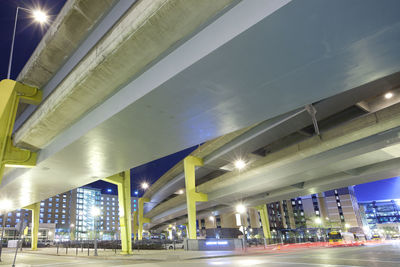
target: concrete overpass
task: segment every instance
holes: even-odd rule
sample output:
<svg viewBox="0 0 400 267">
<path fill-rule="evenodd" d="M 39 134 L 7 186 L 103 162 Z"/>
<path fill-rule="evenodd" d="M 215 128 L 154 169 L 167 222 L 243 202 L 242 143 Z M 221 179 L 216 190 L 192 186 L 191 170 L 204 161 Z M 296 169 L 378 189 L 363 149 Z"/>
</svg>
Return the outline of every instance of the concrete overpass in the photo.
<svg viewBox="0 0 400 267">
<path fill-rule="evenodd" d="M 399 160 L 399 126 L 400 98 L 388 100 L 379 92 L 383 87 L 366 93 L 368 89 L 362 88 L 363 92 L 353 92 L 356 97 L 352 98 L 349 92 L 321 101 L 315 105 L 319 115 L 319 135 L 315 134 L 315 129 L 308 112 L 296 112 L 294 116 L 287 116 L 288 120 L 273 121 L 269 120 L 250 128 L 207 143 L 193 152 L 193 156 L 204 158 L 205 165 L 196 171 L 197 192 L 208 194 L 208 201 L 197 205 L 199 216 L 205 217 L 225 210 L 233 210 L 236 204 L 243 203 L 253 208 L 263 204 L 304 195 L 313 194 L 346 186 L 394 177 L 400 175 Z M 152 219 L 147 228 L 162 228 L 171 223 L 186 223 L 187 219 L 186 195 L 178 191 L 184 187 L 183 164 L 179 163 L 155 183 L 144 195 L 150 201 L 145 207 L 144 217 Z M 239 157 L 249 163 L 245 170 L 234 169 L 233 162 Z M 396 79 L 392 80 L 394 87 L 400 86 L 398 74 Z M 336 106 L 328 111 L 323 108 L 331 105 Z M 397 96 L 400 90 L 391 90 Z M 257 129 L 265 129 L 255 134 Z M 370 83 L 371 88 L 378 84 Z M 350 106 L 352 101 L 359 101 Z M 215 153 L 222 150 L 226 153 Z M 364 97 L 369 100 L 360 101 Z"/>
<path fill-rule="evenodd" d="M 376 1 L 308 1 L 272 0 L 238 1 L 234 0 L 206 1 L 187 0 L 183 1 L 69 0 L 19 76 L 17 81 L 41 89 L 43 100 L 39 107 L 24 106 L 19 110 L 13 134 L 13 145 L 38 152 L 36 166 L 30 169 L 7 169 L 0 186 L 1 197 L 13 198 L 13 208 L 24 207 L 61 192 L 98 180 L 194 145 L 234 132 L 220 139 L 219 147 L 249 127 L 257 130 L 255 123 L 267 128 L 288 115 L 294 115 L 285 121 L 297 122 L 299 116 L 311 119 L 303 109 L 306 105 L 312 112 L 312 106 L 341 94 L 359 92 L 392 89 L 400 69 L 400 19 L 397 13 L 399 1 L 388 1 L 383 4 Z M 165 193 L 157 189 L 152 196 L 157 204 L 165 200 L 175 187 L 171 186 Z M 317 107 L 317 114 L 327 112 L 322 118 L 342 111 L 333 104 L 322 111 Z M 210 148 L 211 152 L 221 152 L 210 156 L 212 162 L 219 159 L 223 152 Z M 175 179 L 174 183 L 181 186 L 182 179 Z M 381 86 L 368 87 L 374 83 Z"/>
</svg>

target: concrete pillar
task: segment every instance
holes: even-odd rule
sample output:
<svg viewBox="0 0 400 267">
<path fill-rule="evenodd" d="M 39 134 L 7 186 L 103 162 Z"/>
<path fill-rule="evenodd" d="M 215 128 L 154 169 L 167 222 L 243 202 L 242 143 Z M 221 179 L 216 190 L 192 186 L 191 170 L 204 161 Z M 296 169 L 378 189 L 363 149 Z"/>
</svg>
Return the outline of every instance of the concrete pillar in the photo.
<svg viewBox="0 0 400 267">
<path fill-rule="evenodd" d="M 196 202 L 204 202 L 208 201 L 208 196 L 205 194 L 196 192 L 195 181 L 195 166 L 203 166 L 203 159 L 192 156 L 189 156 L 184 159 L 184 167 L 185 179 L 186 193 L 187 205 L 188 221 L 189 239 L 197 239 L 196 224 Z"/>
<path fill-rule="evenodd" d="M 31 234 L 31 249 L 33 250 L 37 250 L 38 239 L 39 223 L 40 206 L 40 202 L 28 206 L 23 209 L 31 210 L 32 212 Z"/>
<path fill-rule="evenodd" d="M 143 213 L 144 213 L 143 207 L 145 202 L 147 202 L 151 201 L 147 198 L 142 198 L 139 198 L 138 205 L 139 216 L 138 217 L 138 240 L 142 240 L 143 234 L 143 227 L 144 223 L 150 223 L 150 219 L 149 218 L 145 218 Z"/>
<path fill-rule="evenodd" d="M 270 227 L 269 222 L 268 214 L 266 204 L 258 206 L 255 208 L 259 211 L 261 219 L 264 236 L 265 238 L 270 239 L 271 237 Z"/>
<path fill-rule="evenodd" d="M 121 245 L 122 249 L 121 254 L 132 254 L 132 241 L 131 236 L 132 238 L 131 217 L 131 198 L 130 175 L 130 170 L 126 171 L 103 179 L 103 180 L 117 185 L 118 189 L 119 212 L 120 222 Z"/>
<path fill-rule="evenodd" d="M 139 212 L 135 211 L 133 213 L 133 232 L 134 240 L 137 240 L 138 236 L 137 238 L 138 226 L 138 213 Z"/>
</svg>

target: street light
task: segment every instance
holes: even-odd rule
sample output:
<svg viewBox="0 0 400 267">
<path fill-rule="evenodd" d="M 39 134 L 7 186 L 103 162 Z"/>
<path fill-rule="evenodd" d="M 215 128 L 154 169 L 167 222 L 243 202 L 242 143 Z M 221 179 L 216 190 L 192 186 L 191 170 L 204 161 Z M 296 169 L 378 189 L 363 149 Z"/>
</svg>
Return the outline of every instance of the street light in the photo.
<svg viewBox="0 0 400 267">
<path fill-rule="evenodd" d="M 4 235 L 5 226 L 6 216 L 6 212 L 11 208 L 12 204 L 12 202 L 11 201 L 7 199 L 4 199 L 0 201 L 0 212 L 4 213 L 3 214 L 2 227 L 1 237 L 0 248 L 0 263 L 1 261 L 2 247 Z"/>
<path fill-rule="evenodd" d="M 389 92 L 384 95 L 385 99 L 391 99 L 393 97 L 393 93 Z"/>
<path fill-rule="evenodd" d="M 236 204 L 236 211 L 241 214 L 245 212 L 246 211 L 246 207 L 242 204 L 238 204 L 237 206 Z"/>
<path fill-rule="evenodd" d="M 149 188 L 149 184 L 147 182 L 143 182 L 141 185 L 142 189 L 145 190 Z"/>
<path fill-rule="evenodd" d="M 8 69 L 7 75 L 7 79 L 10 79 L 11 71 L 11 67 L 12 63 L 14 46 L 15 40 L 16 30 L 19 11 L 20 10 L 22 10 L 31 13 L 32 15 L 33 20 L 39 23 L 40 24 L 45 24 L 48 20 L 48 15 L 43 11 L 38 9 L 36 10 L 32 10 L 18 6 L 16 10 L 14 25 L 12 41 L 10 53 Z"/>
<path fill-rule="evenodd" d="M 97 218 L 100 214 L 100 209 L 98 207 L 94 206 L 93 206 L 91 210 L 91 215 L 93 216 L 94 222 L 94 230 L 95 234 L 94 241 L 94 256 L 98 256 L 97 249 Z"/>
<path fill-rule="evenodd" d="M 246 163 L 243 159 L 239 159 L 235 161 L 234 164 L 235 168 L 239 170 L 241 170 L 245 168 L 246 167 Z"/>
<path fill-rule="evenodd" d="M 321 226 L 322 222 L 321 218 L 317 217 L 318 218 L 315 218 L 314 222 L 315 220 L 315 222 L 318 226 L 320 233 L 321 237 L 322 235 L 322 230 Z M 324 235 L 324 239 L 325 241 L 325 237 Z"/>
</svg>

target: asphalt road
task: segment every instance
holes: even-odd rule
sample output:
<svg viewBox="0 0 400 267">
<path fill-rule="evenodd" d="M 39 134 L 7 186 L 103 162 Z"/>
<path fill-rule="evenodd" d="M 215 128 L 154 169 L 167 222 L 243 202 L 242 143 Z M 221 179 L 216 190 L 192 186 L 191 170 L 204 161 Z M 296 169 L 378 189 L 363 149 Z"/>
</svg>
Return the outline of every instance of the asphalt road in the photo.
<svg viewBox="0 0 400 267">
<path fill-rule="evenodd" d="M 139 259 L 134 256 L 130 256 L 109 258 L 80 257 L 66 256 L 58 256 L 39 254 L 21 253 L 18 257 L 16 266 L 83 266 L 87 267 L 118 266 L 138 266 L 151 267 L 164 266 L 168 267 L 203 266 L 266 266 L 270 267 L 281 266 L 295 267 L 316 266 L 328 266 L 332 267 L 357 266 L 377 266 L 381 267 L 392 266 L 400 267 L 400 243 L 372 245 L 358 247 L 326 248 L 317 248 L 285 250 L 269 252 L 261 252 L 238 256 L 230 256 L 210 258 L 187 259 L 181 260 L 171 251 L 170 257 L 166 259 L 155 259 L 150 256 Z M 0 265 L 11 266 L 12 253 L 3 253 L 3 261 Z"/>
</svg>

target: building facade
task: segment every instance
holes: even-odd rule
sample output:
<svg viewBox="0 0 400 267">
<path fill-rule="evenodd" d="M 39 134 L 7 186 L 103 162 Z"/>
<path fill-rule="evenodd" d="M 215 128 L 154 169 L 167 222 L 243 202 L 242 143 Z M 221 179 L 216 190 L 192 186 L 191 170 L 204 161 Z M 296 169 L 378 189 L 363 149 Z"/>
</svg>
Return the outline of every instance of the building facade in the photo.
<svg viewBox="0 0 400 267">
<path fill-rule="evenodd" d="M 381 200 L 379 201 L 371 201 L 359 202 L 360 209 L 366 226 L 373 232 L 376 232 L 381 229 L 387 228 L 391 228 L 399 230 L 400 220 L 400 200 Z"/>
<path fill-rule="evenodd" d="M 356 233 L 361 233 L 363 230 L 363 224 L 361 215 L 357 200 L 355 196 L 353 187 L 347 187 L 311 195 L 288 199 L 266 204 L 272 238 L 280 238 L 284 239 L 295 238 L 303 238 L 304 240 L 311 236 L 321 235 L 322 228 L 326 233 L 332 229 L 339 229 Z M 257 210 L 253 208 L 247 208 L 246 213 L 240 215 L 240 222 L 238 222 L 237 215 L 234 211 L 210 215 L 208 217 L 198 218 L 197 223 L 198 236 L 204 238 L 235 238 L 242 235 L 245 232 L 249 238 L 254 237 L 263 237 L 262 226 L 260 216 Z M 180 236 L 185 235 L 181 232 Z"/>
<path fill-rule="evenodd" d="M 105 190 L 108 192 L 103 195 L 100 189 L 85 187 L 81 187 L 49 198 L 40 202 L 39 229 L 39 240 L 58 240 L 63 241 L 76 239 L 81 240 L 93 239 L 95 229 L 100 232 L 100 239 L 108 240 L 119 239 L 120 237 L 118 196 L 113 194 L 111 189 Z M 18 235 L 16 229 L 17 224 L 24 221 L 30 224 L 31 220 L 31 211 L 22 209 L 7 213 L 5 224 L 5 239 L 15 239 Z M 132 202 L 131 205 L 132 212 L 137 210 L 138 197 L 131 197 Z M 92 211 L 94 207 L 99 209 L 100 214 L 95 218 Z M 2 225 L 3 216 L 0 216 L 0 225 Z"/>
</svg>

